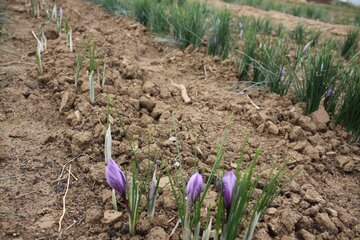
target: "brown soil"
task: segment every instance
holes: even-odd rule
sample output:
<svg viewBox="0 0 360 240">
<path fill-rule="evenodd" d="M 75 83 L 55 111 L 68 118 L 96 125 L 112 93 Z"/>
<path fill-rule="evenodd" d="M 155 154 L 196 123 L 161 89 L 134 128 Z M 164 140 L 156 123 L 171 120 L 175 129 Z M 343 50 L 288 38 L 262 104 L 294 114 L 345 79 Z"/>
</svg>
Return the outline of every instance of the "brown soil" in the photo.
<svg viewBox="0 0 360 240">
<path fill-rule="evenodd" d="M 247 163 L 258 147 L 262 152 L 256 173 L 267 173 L 271 165 L 277 160 L 292 156 L 288 169 L 303 168 L 302 172 L 275 201 L 257 227 L 255 239 L 354 239 L 360 236 L 360 187 L 359 163 L 360 145 L 349 144 L 350 135 L 340 127 L 328 122 L 321 112 L 311 117 L 303 116 L 301 105 L 293 105 L 290 97 L 279 97 L 261 90 L 254 90 L 249 93 L 250 98 L 261 108 L 257 111 L 245 95 L 238 94 L 233 91 L 237 86 L 236 71 L 230 62 L 206 56 L 203 49 L 195 50 L 188 48 L 184 52 L 172 47 L 156 43 L 153 36 L 144 27 L 127 17 L 111 15 L 102 11 L 100 7 L 78 0 L 61 1 L 66 15 L 70 16 L 74 32 L 74 43 L 77 48 L 83 37 L 92 35 L 96 41 L 99 59 L 107 63 L 107 81 L 104 88 L 96 88 L 96 103 L 89 103 L 88 82 L 84 69 L 81 74 L 82 83 L 76 91 L 74 85 L 75 59 L 76 53 L 70 53 L 65 44 L 65 36 L 48 38 L 48 46 L 43 58 L 45 72 L 41 77 L 37 74 L 34 58 L 36 43 L 29 30 L 37 30 L 40 22 L 45 20 L 30 18 L 22 1 L 7 1 L 2 3 L 7 10 L 7 22 L 2 28 L 1 34 L 0 87 L 0 185 L 0 239 L 130 239 L 127 230 L 127 214 L 122 208 L 118 214 L 111 211 L 111 192 L 105 181 L 105 167 L 103 154 L 107 96 L 111 96 L 112 108 L 113 157 L 123 169 L 129 170 L 131 152 L 117 117 L 116 108 L 139 150 L 140 167 L 147 163 L 147 130 L 151 130 L 151 155 L 172 164 L 177 155 L 176 147 L 166 141 L 172 134 L 173 121 L 171 115 L 175 115 L 187 181 L 192 173 L 196 155 L 199 159 L 198 164 L 208 175 L 215 157 L 216 149 L 226 125 L 226 120 L 231 116 L 232 122 L 224 162 L 226 169 L 233 167 L 241 147 L 242 140 L 248 130 L 252 130 L 245 158 Z M 154 221 L 147 220 L 145 207 L 140 217 L 136 239 L 167 239 L 177 220 L 176 206 L 166 185 L 158 199 Z M 68 170 L 64 165 L 70 161 L 72 175 L 66 197 L 66 210 L 60 233 L 58 223 L 63 210 L 63 197 L 67 188 Z M 184 104 L 179 91 L 170 81 L 185 85 L 192 100 L 192 104 Z M 212 188 L 206 203 L 214 207 L 215 192 Z M 50 36 L 55 26 L 51 25 L 45 32 Z M 178 229 L 171 239 L 180 239 Z M 195 145 L 201 149 L 202 154 L 195 153 Z"/>
<path fill-rule="evenodd" d="M 322 22 L 317 20 L 298 17 L 288 14 L 276 11 L 267 11 L 260 9 L 248 6 L 242 5 L 223 2 L 222 0 L 205 0 L 203 1 L 218 8 L 224 8 L 228 9 L 238 16 L 246 15 L 247 16 L 252 16 L 271 19 L 275 23 L 282 24 L 286 27 L 290 29 L 294 29 L 299 22 L 310 28 L 321 31 L 324 34 L 329 37 L 336 36 L 345 36 L 351 27 L 352 26 L 338 24 L 334 24 Z"/>
</svg>

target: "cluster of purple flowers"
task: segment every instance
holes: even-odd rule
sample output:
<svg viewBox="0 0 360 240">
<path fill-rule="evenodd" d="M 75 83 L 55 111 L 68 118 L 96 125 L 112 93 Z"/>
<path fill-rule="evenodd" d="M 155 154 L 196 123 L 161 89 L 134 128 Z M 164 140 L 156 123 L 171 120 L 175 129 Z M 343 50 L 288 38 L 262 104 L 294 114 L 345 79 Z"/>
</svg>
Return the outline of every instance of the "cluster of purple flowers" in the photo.
<svg viewBox="0 0 360 240">
<path fill-rule="evenodd" d="M 124 199 L 126 199 L 126 179 L 125 175 L 114 161 L 110 158 L 107 165 L 106 170 L 106 178 L 109 185 L 112 188 Z M 199 173 L 194 173 L 187 184 L 186 189 L 187 200 L 190 205 L 194 204 L 200 196 L 204 188 L 204 183 L 202 175 Z M 223 176 L 222 181 L 222 189 L 224 200 L 224 205 L 226 209 L 230 209 L 233 197 L 234 190 L 237 178 L 233 171 L 229 171 Z"/>
</svg>

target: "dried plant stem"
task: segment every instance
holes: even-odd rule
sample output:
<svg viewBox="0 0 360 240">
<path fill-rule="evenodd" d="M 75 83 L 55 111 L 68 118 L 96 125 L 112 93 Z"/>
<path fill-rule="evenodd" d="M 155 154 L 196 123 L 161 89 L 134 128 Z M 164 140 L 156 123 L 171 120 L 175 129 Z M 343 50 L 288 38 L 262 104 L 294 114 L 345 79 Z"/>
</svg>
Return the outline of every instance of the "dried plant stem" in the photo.
<svg viewBox="0 0 360 240">
<path fill-rule="evenodd" d="M 172 86 L 173 85 L 178 88 L 180 89 L 182 98 L 184 99 L 182 100 L 186 103 L 184 104 L 190 104 L 192 102 L 187 93 L 187 91 L 186 87 L 182 84 L 178 84 L 174 83 L 171 79 Z"/>
<path fill-rule="evenodd" d="M 181 220 L 179 219 L 173 229 L 169 236 L 169 240 L 170 238 L 173 234 L 174 234 L 178 227 L 181 222 Z"/>
<path fill-rule="evenodd" d="M 248 94 L 246 94 L 246 95 L 248 99 L 254 107 L 258 110 L 261 108 L 255 104 L 250 98 Z"/>
<path fill-rule="evenodd" d="M 67 185 L 65 193 L 63 197 L 63 212 L 59 220 L 59 227 L 58 232 L 60 232 L 61 231 L 62 223 L 63 218 L 66 212 L 66 197 L 69 189 L 71 174 L 72 176 L 71 171 L 71 165 L 70 163 L 68 170 L 68 174 Z"/>
</svg>

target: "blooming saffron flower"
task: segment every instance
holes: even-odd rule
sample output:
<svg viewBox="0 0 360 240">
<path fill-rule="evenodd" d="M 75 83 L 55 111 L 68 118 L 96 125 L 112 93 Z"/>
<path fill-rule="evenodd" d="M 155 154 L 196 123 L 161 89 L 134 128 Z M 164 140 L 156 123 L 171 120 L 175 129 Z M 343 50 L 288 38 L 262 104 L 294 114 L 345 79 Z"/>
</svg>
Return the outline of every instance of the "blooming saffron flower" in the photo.
<svg viewBox="0 0 360 240">
<path fill-rule="evenodd" d="M 198 173 L 196 173 L 192 175 L 187 185 L 186 189 L 186 193 L 188 200 L 192 205 L 198 199 L 200 195 L 203 190 L 204 184 L 202 175 Z"/>
<path fill-rule="evenodd" d="M 126 180 L 125 175 L 120 169 L 116 163 L 114 162 L 112 158 L 109 158 L 108 163 L 106 169 L 106 178 L 109 185 L 112 188 L 122 197 L 125 198 L 126 196 Z"/>
<path fill-rule="evenodd" d="M 229 209 L 231 206 L 232 201 L 233 197 L 234 188 L 237 180 L 236 175 L 232 172 L 234 171 L 229 171 L 223 176 L 222 181 L 222 187 L 224 200 L 224 204 L 227 209 Z"/>
<path fill-rule="evenodd" d="M 60 18 L 64 17 L 63 16 L 63 10 L 60 6 L 59 13 Z"/>
</svg>

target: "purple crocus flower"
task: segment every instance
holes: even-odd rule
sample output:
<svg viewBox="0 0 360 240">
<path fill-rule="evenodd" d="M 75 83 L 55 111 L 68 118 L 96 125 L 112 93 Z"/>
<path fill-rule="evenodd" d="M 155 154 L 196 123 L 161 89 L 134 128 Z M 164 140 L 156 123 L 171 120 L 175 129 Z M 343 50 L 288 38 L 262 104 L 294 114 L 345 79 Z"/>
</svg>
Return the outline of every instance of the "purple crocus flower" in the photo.
<svg viewBox="0 0 360 240">
<path fill-rule="evenodd" d="M 186 193 L 188 200 L 192 205 L 198 199 L 200 195 L 203 190 L 204 184 L 202 175 L 198 173 L 196 173 L 192 175 L 187 185 L 186 189 Z"/>
<path fill-rule="evenodd" d="M 334 89 L 330 88 L 326 91 L 326 97 L 331 97 L 332 96 L 334 91 L 332 90 Z"/>
<path fill-rule="evenodd" d="M 116 164 L 112 158 L 111 157 L 108 161 L 108 163 L 106 169 L 106 178 L 109 185 L 112 188 L 122 197 L 125 199 L 126 195 L 126 180 L 125 175 L 120 169 L 117 164 Z"/>
<path fill-rule="evenodd" d="M 63 10 L 60 6 L 59 13 L 60 18 L 64 17 L 63 16 Z"/>
<path fill-rule="evenodd" d="M 233 197 L 234 188 L 237 180 L 236 175 L 232 172 L 234 171 L 229 171 L 223 176 L 222 181 L 222 187 L 224 200 L 224 204 L 227 209 L 230 209 Z"/>
</svg>

